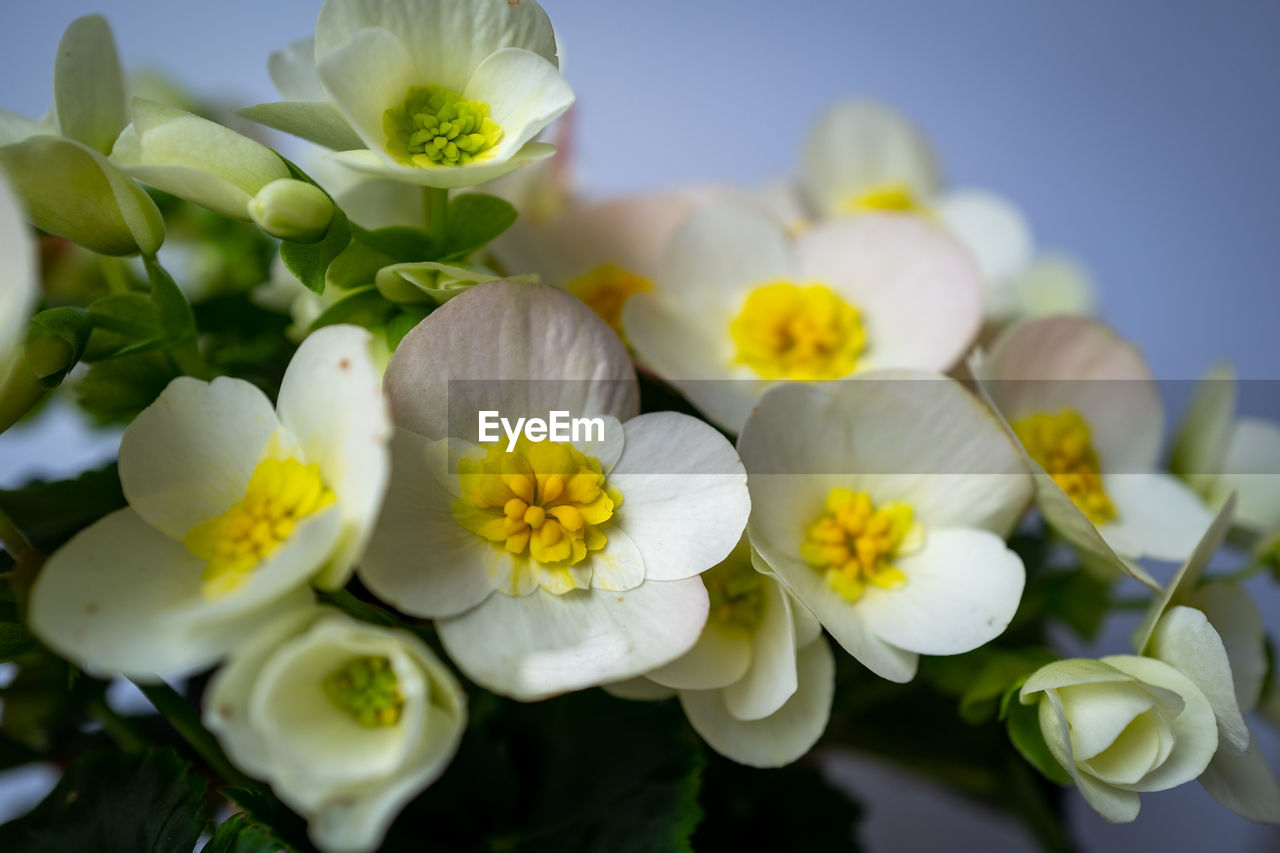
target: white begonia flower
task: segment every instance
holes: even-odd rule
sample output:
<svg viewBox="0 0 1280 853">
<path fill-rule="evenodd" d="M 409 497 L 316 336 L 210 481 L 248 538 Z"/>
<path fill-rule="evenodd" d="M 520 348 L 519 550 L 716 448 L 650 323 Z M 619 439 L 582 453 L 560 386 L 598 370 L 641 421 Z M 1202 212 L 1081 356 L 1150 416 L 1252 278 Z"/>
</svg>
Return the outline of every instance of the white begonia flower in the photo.
<svg viewBox="0 0 1280 853">
<path fill-rule="evenodd" d="M 40 296 L 40 286 L 36 242 L 24 220 L 21 207 L 4 178 L 0 173 L 0 390 L 6 387 L 11 373 L 21 360 L 29 322 Z"/>
<path fill-rule="evenodd" d="M 120 479 L 128 505 L 80 532 L 49 558 L 32 587 L 29 618 L 32 631 L 52 648 L 90 671 L 146 679 L 199 669 L 220 659 L 255 625 L 290 602 L 309 599 L 309 580 L 330 589 L 343 585 L 370 532 L 386 483 L 389 422 L 367 331 L 351 326 L 331 326 L 312 335 L 298 350 L 285 373 L 277 406 L 248 381 L 223 377 L 208 383 L 187 377 L 177 379 L 124 430 L 119 455 Z"/>
<path fill-rule="evenodd" d="M 285 96 L 306 99 L 256 106 L 241 112 L 249 118 L 335 149 L 337 161 L 365 173 L 430 187 L 457 188 L 481 183 L 553 154 L 553 146 L 532 141 L 541 130 L 571 106 L 574 94 L 558 70 L 555 37 L 545 11 L 533 0 L 514 3 L 503 0 L 326 0 L 317 22 L 314 43 L 314 72 L 305 65 L 304 46 L 298 44 L 271 58 L 272 77 Z"/>
<path fill-rule="evenodd" d="M 498 693 L 527 701 L 638 675 L 673 660 L 694 645 L 707 618 L 708 598 L 699 574 L 724 558 L 738 541 L 750 510 L 745 473 L 731 445 L 707 423 L 669 412 L 636 416 L 639 390 L 623 344 L 586 306 L 561 290 L 543 285 L 496 282 L 476 286 L 437 309 L 404 338 L 388 366 L 385 384 L 398 430 L 392 442 L 393 472 L 381 518 L 359 574 L 369 590 L 402 611 L 434 619 L 447 653 L 471 679 Z M 504 434 L 494 444 L 476 444 L 478 412 L 495 411 L 510 422 L 557 412 L 604 421 L 604 432 L 571 437 L 569 441 L 523 437 L 512 447 Z"/>
<path fill-rule="evenodd" d="M 914 676 L 920 654 L 947 655 L 973 650 L 1003 633 L 1018 606 L 1025 581 L 1023 563 L 1003 541 L 1030 501 L 1032 486 L 1020 455 L 992 415 L 958 383 L 938 375 L 907 371 L 881 371 L 842 382 L 818 385 L 786 384 L 766 393 L 747 422 L 738 443 L 752 498 L 751 543 L 763 560 L 853 657 L 884 678 L 904 683 Z"/>
<path fill-rule="evenodd" d="M 826 729 L 834 692 L 834 660 L 816 619 L 770 571 L 756 569 L 746 535 L 727 559 L 703 574 L 711 602 L 708 620 L 696 645 L 680 658 L 631 681 L 603 685 L 607 691 L 622 698 L 657 699 L 677 695 L 693 728 L 715 751 L 739 763 L 759 767 L 780 767 L 805 755 Z"/>
<path fill-rule="evenodd" d="M 1280 824 L 1280 789 L 1242 715 L 1258 707 L 1268 667 L 1262 616 L 1249 594 L 1236 583 L 1201 580 L 1205 569 L 1224 541 L 1232 523 L 1236 497 L 1230 494 L 1199 544 L 1152 605 L 1134 637 L 1135 649 L 1175 667 L 1197 685 L 1211 704 L 1219 729 L 1219 750 L 1198 780 L 1219 802 L 1251 820 Z"/>
<path fill-rule="evenodd" d="M 995 409 L 1017 437 L 1035 476 L 1037 503 L 1047 522 L 1091 557 L 1133 575 L 1154 589 L 1160 587 L 1135 561 L 1141 557 L 1180 562 L 1192 552 L 1213 517 L 1200 499 L 1178 479 L 1157 471 L 1163 429 L 1162 407 L 1154 380 L 1138 351 L 1103 325 L 1087 318 L 1052 317 L 1022 322 L 1006 329 L 993 343 L 988 354 L 971 359 L 972 371 Z"/>
<path fill-rule="evenodd" d="M 1236 418 L 1237 388 L 1234 372 L 1228 364 L 1214 366 L 1201 381 L 1176 436 L 1170 467 L 1212 506 L 1220 505 L 1233 491 L 1237 497 L 1235 523 L 1256 536 L 1262 536 L 1280 523 L 1280 425 L 1260 418 Z"/>
<path fill-rule="evenodd" d="M 216 735 L 232 761 L 252 776 L 266 780 L 281 801 L 307 819 L 310 840 L 324 853 L 365 853 L 378 847 L 401 808 L 441 775 L 456 751 L 465 727 L 466 697 L 454 676 L 420 639 L 407 631 L 374 626 L 322 607 L 306 607 L 275 617 L 242 642 L 214 677 L 204 698 L 204 723 Z"/>
<path fill-rule="evenodd" d="M 1040 728 L 1051 754 L 1073 778 L 1089 805 L 1111 823 L 1134 821 L 1140 809 L 1140 792 L 1167 790 L 1192 780 L 1204 772 L 1218 747 L 1218 732 L 1212 706 L 1193 680 L 1169 664 L 1147 657 L 1116 655 L 1097 660 L 1075 659 L 1052 662 L 1031 675 L 1020 690 L 1022 704 L 1038 703 Z"/>
<path fill-rule="evenodd" d="M 677 387 L 712 420 L 731 431 L 738 431 L 762 393 L 780 381 L 837 379 L 876 368 L 914 368 L 942 371 L 952 366 L 974 340 L 981 323 L 982 286 L 979 271 L 963 248 L 937 228 L 919 219 L 877 215 L 824 223 L 806 230 L 792 241 L 778 221 L 747 207 L 714 202 L 696 210 L 677 228 L 660 263 L 655 291 L 635 293 L 622 310 L 625 332 L 640 361 Z"/>
<path fill-rule="evenodd" d="M 1095 291 L 1087 273 L 1072 261 L 1055 254 L 1037 254 L 1030 228 L 1021 212 L 1008 200 L 986 190 L 944 188 L 935 157 L 923 133 L 904 116 L 884 105 L 863 100 L 846 100 L 835 103 L 819 118 L 805 143 L 800 170 L 800 195 L 810 218 L 823 220 L 880 210 L 934 216 L 972 252 L 982 269 L 986 286 L 985 315 L 992 324 L 1052 313 L 1093 313 Z"/>
</svg>

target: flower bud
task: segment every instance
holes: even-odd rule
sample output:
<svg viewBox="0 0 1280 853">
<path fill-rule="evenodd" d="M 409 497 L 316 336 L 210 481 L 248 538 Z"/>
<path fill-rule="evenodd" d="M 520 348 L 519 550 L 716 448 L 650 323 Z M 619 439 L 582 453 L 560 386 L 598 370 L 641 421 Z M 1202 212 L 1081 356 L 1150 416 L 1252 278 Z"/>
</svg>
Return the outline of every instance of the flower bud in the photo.
<svg viewBox="0 0 1280 853">
<path fill-rule="evenodd" d="M 248 204 L 248 212 L 253 221 L 267 233 L 278 238 L 298 242 L 312 242 L 324 236 L 333 217 L 333 203 L 323 191 L 314 185 L 291 178 L 274 180 L 261 189 Z"/>
</svg>

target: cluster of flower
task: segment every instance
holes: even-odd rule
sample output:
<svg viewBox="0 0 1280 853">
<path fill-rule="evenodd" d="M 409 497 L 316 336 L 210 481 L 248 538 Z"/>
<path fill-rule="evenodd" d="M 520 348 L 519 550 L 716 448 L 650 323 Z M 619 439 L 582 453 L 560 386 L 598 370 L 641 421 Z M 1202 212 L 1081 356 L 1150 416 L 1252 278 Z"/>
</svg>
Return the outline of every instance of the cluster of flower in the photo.
<svg viewBox="0 0 1280 853">
<path fill-rule="evenodd" d="M 72 23 L 61 47 L 49 120 L 0 115 L 0 160 L 31 223 L 101 254 L 156 256 L 165 222 L 140 182 L 260 228 L 292 247 L 339 241 L 367 294 L 395 306 L 427 306 L 408 332 L 315 322 L 351 289 L 308 290 L 298 262 L 284 268 L 261 299 L 291 308 L 301 340 L 275 401 L 243 379 L 178 377 L 124 430 L 118 468 L 128 506 L 90 525 L 49 558 L 32 586 L 28 622 L 41 641 L 88 671 L 150 681 L 220 666 L 204 698 L 204 719 L 234 761 L 306 818 L 324 850 L 373 850 L 402 806 L 446 769 L 466 724 L 465 695 L 452 673 L 414 632 L 368 623 L 316 599 L 352 579 L 403 615 L 431 620 L 449 659 L 475 684 L 529 702 L 598 685 L 624 699 L 678 698 L 692 726 L 714 750 L 746 765 L 781 766 L 808 752 L 825 730 L 835 690 L 831 639 L 869 670 L 895 683 L 912 680 L 921 656 L 967 653 L 999 637 L 1019 610 L 1024 563 L 1005 541 L 1032 505 L 1095 571 L 1141 581 L 1155 598 L 1130 655 L 1057 661 L 1029 674 L 1012 695 L 1038 709 L 1042 742 L 1096 810 L 1115 822 L 1136 817 L 1139 795 L 1197 779 L 1223 803 L 1253 819 L 1280 821 L 1280 793 L 1241 715 L 1259 704 L 1266 667 L 1262 619 L 1239 584 L 1198 580 L 1232 527 L 1272 549 L 1280 504 L 1275 478 L 1247 474 L 1280 445 L 1275 425 L 1235 420 L 1229 379 L 1206 384 L 1178 441 L 1174 476 L 1158 470 L 1164 418 L 1153 378 L 1135 349 L 1091 318 L 1090 284 L 1070 261 L 1038 252 L 1017 210 L 986 192 L 945 190 L 921 135 L 887 108 L 850 101 L 821 118 L 805 149 L 798 183 L 761 193 L 710 187 L 606 202 L 578 202 L 539 164 L 494 185 L 516 199 L 523 218 L 489 245 L 409 262 L 351 241 L 351 228 L 431 228 L 425 241 L 447 238 L 448 192 L 493 180 L 555 152 L 534 137 L 572 105 L 549 19 L 532 0 L 327 0 L 312 39 L 272 56 L 271 75 L 287 101 L 248 108 L 244 115 L 326 147 L 344 173 L 318 185 L 262 144 L 198 116 L 142 98 L 127 106 L 110 32 L 96 16 Z M 0 208 L 5 274 L 0 329 L 0 376 L 10 402 L 68 366 L 63 338 L 28 329 L 37 287 L 34 253 L 16 201 L 6 193 Z M 483 409 L 517 417 L 561 411 L 604 421 L 603 439 L 482 444 L 466 428 Z M 681 392 L 704 417 L 641 410 L 636 366 Z M 1139 558 L 1185 563 L 1167 585 L 1153 579 Z"/>
</svg>

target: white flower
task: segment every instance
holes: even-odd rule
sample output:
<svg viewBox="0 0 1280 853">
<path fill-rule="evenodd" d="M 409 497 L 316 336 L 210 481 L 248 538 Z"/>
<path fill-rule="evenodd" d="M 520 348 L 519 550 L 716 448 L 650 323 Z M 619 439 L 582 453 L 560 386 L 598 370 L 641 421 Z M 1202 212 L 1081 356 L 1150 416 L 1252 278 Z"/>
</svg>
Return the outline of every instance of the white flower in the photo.
<svg viewBox="0 0 1280 853">
<path fill-rule="evenodd" d="M 1235 416 L 1237 389 L 1234 374 L 1229 365 L 1215 366 L 1201 381 L 1176 436 L 1170 468 L 1212 505 L 1221 505 L 1233 491 L 1237 497 L 1235 523 L 1260 537 L 1280 523 L 1280 425 L 1264 419 Z"/>
<path fill-rule="evenodd" d="M 737 447 L 748 470 L 752 504 L 750 540 L 762 558 L 848 652 L 881 677 L 904 683 L 914 677 L 919 654 L 944 655 L 969 651 L 1002 634 L 1018 606 L 1025 581 L 1022 562 L 1003 540 L 1025 509 L 1032 486 L 1016 448 L 989 412 L 957 383 L 939 375 L 902 371 L 881 371 L 842 382 L 819 385 L 786 384 L 766 393 L 745 425 Z"/>
<path fill-rule="evenodd" d="M 422 641 L 406 631 L 373 626 L 324 608 L 309 607 L 278 616 L 245 640 L 215 675 L 204 698 L 204 724 L 217 735 L 232 761 L 251 775 L 268 781 L 280 800 L 307 819 L 310 838 L 323 853 L 362 853 L 376 849 L 401 808 L 439 777 L 456 751 L 465 726 L 465 696 L 455 678 Z"/>
<path fill-rule="evenodd" d="M 1052 662 L 1031 675 L 1022 687 L 1020 697 L 1023 704 L 1038 703 L 1040 728 L 1051 754 L 1070 773 L 1087 802 L 1109 822 L 1129 822 L 1136 818 L 1140 805 L 1139 792 L 1165 790 L 1195 779 L 1205 770 L 1218 747 L 1218 733 L 1210 703 L 1192 680 L 1169 664 L 1146 657 L 1119 655 L 1096 660 L 1074 659 Z"/>
<path fill-rule="evenodd" d="M 21 208 L 4 177 L 0 173 L 0 390 L 5 388 L 15 367 L 19 366 L 31 316 L 39 300 L 40 290 L 37 261 L 36 243 L 23 217 Z"/>
<path fill-rule="evenodd" d="M 654 292 L 634 294 L 622 311 L 625 331 L 640 360 L 675 385 L 713 421 L 737 432 L 760 395 L 778 381 L 836 379 L 874 368 L 897 367 L 946 370 L 964 353 L 981 327 L 981 276 L 966 252 L 938 228 L 915 218 L 874 216 L 825 223 L 803 231 L 793 242 L 778 221 L 746 207 L 714 202 L 696 210 L 676 230 L 659 265 Z"/>
<path fill-rule="evenodd" d="M 1095 321 L 1073 317 L 1053 317 L 1019 323 L 1005 330 L 992 345 L 989 355 L 973 360 L 972 369 L 995 408 L 1016 434 L 1035 474 L 1037 502 L 1048 523 L 1092 557 L 1128 572 L 1154 588 L 1159 586 L 1134 561 L 1142 556 L 1178 562 L 1191 553 L 1212 517 L 1200 499 L 1179 480 L 1155 470 L 1161 447 L 1163 416 L 1158 392 L 1147 366 L 1135 348 Z"/>
<path fill-rule="evenodd" d="M 573 93 L 558 70 L 555 37 L 545 12 L 532 0 L 516 3 L 500 0 L 326 0 L 318 18 L 314 41 L 314 68 L 307 64 L 305 42 L 271 57 L 271 75 L 284 96 L 295 100 L 249 108 L 242 113 L 260 122 L 335 149 L 334 157 L 347 166 L 370 174 L 433 187 L 456 188 L 484 182 L 555 153 L 553 146 L 531 140 L 573 103 Z"/>
<path fill-rule="evenodd" d="M 387 474 L 387 416 L 366 331 L 350 326 L 333 326 L 312 335 L 298 350 L 285 374 L 276 409 L 259 389 L 242 380 L 223 377 L 208 383 L 185 377 L 177 379 L 125 429 L 119 456 L 120 481 L 129 504 L 80 532 L 51 556 L 33 584 L 29 616 L 32 629 L 49 646 L 91 671 L 148 678 L 201 668 L 217 660 L 243 638 L 244 632 L 290 602 L 309 599 L 308 580 L 326 587 L 342 586 L 365 543 L 384 491 Z"/>
<path fill-rule="evenodd" d="M 776 767 L 789 764 L 808 752 L 827 727 L 834 690 L 834 661 L 816 618 L 770 573 L 753 567 L 751 549 L 745 536 L 728 558 L 702 575 L 712 601 L 708 620 L 696 645 L 683 656 L 632 681 L 604 685 L 608 691 L 623 698 L 655 699 L 677 694 L 691 725 L 715 751 L 739 763 L 760 767 Z"/>
<path fill-rule="evenodd" d="M 635 676 L 680 656 L 694 644 L 707 616 L 708 596 L 698 574 L 726 557 L 738 540 L 750 511 L 744 471 L 731 445 L 706 423 L 673 412 L 634 416 L 638 407 L 634 373 L 622 343 L 588 308 L 562 290 L 542 285 L 495 282 L 476 286 L 437 309 L 403 339 L 386 372 L 386 386 L 398 430 L 392 442 L 393 470 L 388 497 L 359 576 L 374 593 L 404 612 L 434 618 L 445 649 L 470 678 L 498 693 L 528 700 Z M 481 410 L 497 411 L 512 421 L 565 410 L 575 417 L 601 417 L 606 424 L 604 441 L 522 441 L 508 454 L 506 442 L 474 446 Z"/>
<path fill-rule="evenodd" d="M 1219 730 L 1219 748 L 1199 782 L 1221 803 L 1251 820 L 1280 824 L 1280 789 L 1242 715 L 1258 707 L 1268 665 L 1262 616 L 1249 594 L 1237 584 L 1220 581 L 1202 582 L 1203 572 L 1224 541 L 1232 523 L 1235 498 L 1230 495 L 1199 544 L 1149 610 L 1134 639 L 1135 649 L 1172 665 L 1196 684 L 1207 698 L 1213 710 Z"/>
<path fill-rule="evenodd" d="M 807 139 L 801 160 L 800 193 L 810 215 L 820 220 L 880 210 L 934 215 L 969 249 L 980 264 L 987 285 L 986 316 L 992 323 L 1056 313 L 1091 313 L 1094 309 L 1093 286 L 1086 272 L 1071 260 L 1055 254 L 1037 254 L 1030 229 L 1020 211 L 1007 200 L 986 190 L 944 188 L 936 160 L 923 134 L 905 117 L 883 105 L 869 101 L 847 100 L 834 104 L 819 119 Z"/>
</svg>

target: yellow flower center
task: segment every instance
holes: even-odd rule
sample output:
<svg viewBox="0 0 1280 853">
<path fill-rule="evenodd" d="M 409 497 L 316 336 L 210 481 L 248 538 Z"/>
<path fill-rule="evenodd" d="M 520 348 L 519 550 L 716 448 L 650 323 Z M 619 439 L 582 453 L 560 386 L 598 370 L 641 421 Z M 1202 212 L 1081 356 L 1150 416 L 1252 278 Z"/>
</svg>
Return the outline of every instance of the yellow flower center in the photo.
<svg viewBox="0 0 1280 853">
<path fill-rule="evenodd" d="M 876 508 L 868 494 L 838 487 L 829 493 L 824 512 L 806 530 L 800 553 L 810 566 L 823 573 L 829 585 L 848 601 L 857 601 L 862 595 L 867 584 L 882 588 L 894 588 L 906 582 L 906 575 L 891 563 L 897 555 L 917 548 L 923 531 L 913 520 L 913 509 L 909 504 L 895 503 Z"/>
<path fill-rule="evenodd" d="M 633 294 L 653 290 L 652 282 L 609 262 L 568 283 L 567 289 L 600 316 L 619 336 L 623 336 L 621 317 L 623 306 Z"/>
<path fill-rule="evenodd" d="M 337 707 L 346 712 L 359 724 L 367 728 L 389 727 L 398 724 L 405 704 L 399 690 L 399 684 L 389 659 L 383 656 L 356 657 L 342 665 L 324 679 L 323 688 L 326 695 Z"/>
<path fill-rule="evenodd" d="M 765 379 L 822 380 L 844 377 L 854 372 L 858 355 L 865 349 L 866 335 L 858 310 L 825 285 L 815 284 L 801 286 L 788 282 L 777 282 L 758 287 L 750 293 L 739 315 L 731 322 L 730 332 L 737 349 L 736 361 L 750 367 Z"/>
<path fill-rule="evenodd" d="M 328 506 L 335 498 L 325 485 L 317 465 L 305 465 L 296 459 L 267 459 L 258 464 L 249 481 L 244 498 L 222 514 L 193 527 L 184 538 L 184 544 L 192 554 L 207 561 L 203 573 L 203 595 L 211 599 L 221 597 L 241 587 L 256 567 L 293 533 L 298 522 Z"/>
<path fill-rule="evenodd" d="M 1094 525 L 1116 519 L 1116 511 L 1104 489 L 1100 474 L 1099 459 L 1091 444 L 1089 425 L 1077 411 L 1065 409 L 1057 414 L 1043 413 L 1032 414 L 1013 423 L 1013 429 L 1029 455 L 1040 464 Z"/>
<path fill-rule="evenodd" d="M 465 100 L 457 93 L 434 84 L 424 87 L 414 87 L 409 90 L 402 105 L 387 110 L 383 116 L 383 129 L 386 134 L 388 152 L 398 160 L 422 167 L 468 164 L 490 151 L 502 138 L 503 130 L 490 116 L 489 106 L 482 102 Z"/>
<path fill-rule="evenodd" d="M 735 551 L 728 559 L 703 573 L 702 578 L 707 590 L 710 601 L 709 618 L 753 629 L 760 621 L 763 598 L 762 577 L 740 551 Z"/>
<path fill-rule="evenodd" d="M 513 451 L 508 453 L 502 443 L 491 445 L 482 459 L 462 459 L 458 469 L 462 496 L 453 502 L 453 516 L 465 528 L 516 555 L 527 554 L 543 565 L 576 565 L 591 551 L 601 550 L 608 541 L 602 527 L 611 520 L 622 500 L 621 495 L 606 483 L 600 462 L 566 443 L 547 441 L 534 442 L 521 435 Z"/>
<path fill-rule="evenodd" d="M 890 183 L 870 188 L 860 193 L 855 194 L 844 200 L 840 207 L 841 213 L 852 214 L 876 211 L 889 212 L 918 213 L 923 211 L 923 207 L 915 198 L 913 192 L 903 183 Z"/>
</svg>

